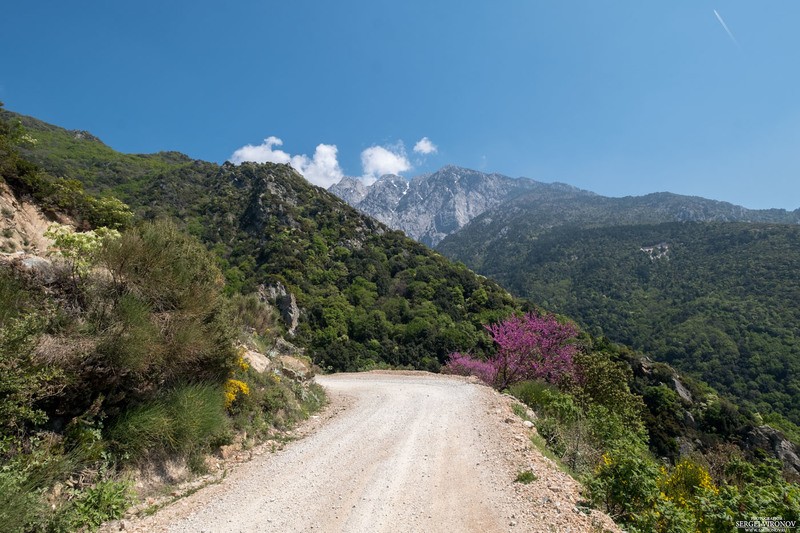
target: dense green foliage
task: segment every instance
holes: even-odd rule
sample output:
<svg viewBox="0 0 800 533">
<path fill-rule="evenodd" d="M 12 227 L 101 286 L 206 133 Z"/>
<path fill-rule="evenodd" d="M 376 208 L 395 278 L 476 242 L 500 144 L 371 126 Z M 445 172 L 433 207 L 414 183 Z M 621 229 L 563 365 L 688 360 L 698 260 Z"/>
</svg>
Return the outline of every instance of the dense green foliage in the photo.
<svg viewBox="0 0 800 533">
<path fill-rule="evenodd" d="M 602 196 L 561 184 L 538 184 L 536 189 L 509 200 L 475 218 L 462 229 L 443 240 L 436 248 L 449 256 L 462 261 L 479 271 L 492 268 L 495 259 L 502 259 L 517 254 L 527 258 L 531 243 L 554 228 L 590 228 L 683 222 L 751 222 L 800 224 L 800 209 L 789 211 L 781 209 L 752 210 L 725 202 L 664 192 L 618 198 Z"/>
<path fill-rule="evenodd" d="M 79 179 L 80 183 L 93 193 L 106 192 L 109 187 L 132 183 L 156 173 L 192 162 L 188 157 L 176 152 L 164 152 L 157 154 L 124 154 L 117 152 L 86 131 L 70 131 L 46 123 L 31 117 L 16 114 L 0 109 L 0 122 L 13 125 L 17 122 L 34 142 L 22 143 L 19 147 L 20 154 L 26 161 L 46 169 L 51 175 L 66 178 Z"/>
<path fill-rule="evenodd" d="M 211 187 L 219 193 L 198 210 L 211 218 L 201 235 L 229 262 L 228 279 L 240 277 L 245 288 L 254 283 L 282 283 L 292 290 L 306 315 L 298 331 L 299 340 L 312 348 L 317 363 L 339 370 L 355 370 L 380 362 L 435 370 L 449 352 L 457 348 L 481 350 L 489 343 L 479 328 L 480 323 L 509 313 L 515 304 L 504 290 L 403 236 L 354 211 L 340 200 L 311 185 L 286 166 L 245 164 L 238 167 L 226 164 L 211 177 Z"/>
<path fill-rule="evenodd" d="M 652 355 L 698 377 L 762 413 L 778 412 L 796 423 L 800 422 L 800 310 L 796 304 L 800 299 L 800 227 L 793 225 L 766 225 L 731 223 L 675 223 L 656 225 L 625 226 L 591 229 L 557 228 L 527 243 L 525 254 L 498 254 L 483 271 L 515 291 L 553 310 L 570 315 L 597 334 L 602 334 Z"/>
<path fill-rule="evenodd" d="M 642 404 L 642 398 L 622 385 L 632 378 L 628 365 L 615 361 L 617 354 L 597 350 L 596 346 L 585 350 L 577 360 L 578 371 L 585 379 L 571 384 L 562 383 L 561 388 L 539 381 L 520 382 L 509 391 L 537 412 L 535 423 L 537 434 L 534 444 L 541 438 L 546 450 L 575 476 L 583 481 L 588 499 L 629 531 L 642 532 L 721 532 L 734 530 L 736 521 L 759 517 L 780 516 L 787 520 L 796 520 L 800 515 L 800 487 L 783 479 L 778 461 L 745 460 L 742 450 L 733 444 L 721 444 L 702 452 L 696 451 L 669 465 L 657 460 L 647 448 L 646 418 L 649 412 Z"/>
<path fill-rule="evenodd" d="M 5 266 L 0 274 L 0 306 L 4 311 L 0 327 L 0 459 L 3 463 L 0 500 L 30 520 L 8 515 L 0 529 L 25 531 L 46 526 L 52 530 L 72 530 L 77 525 L 95 525 L 122 512 L 127 492 L 113 478 L 113 464 L 124 459 L 135 459 L 142 444 L 169 451 L 167 444 L 179 443 L 174 452 L 202 451 L 226 426 L 223 386 L 236 362 L 232 328 L 227 324 L 220 274 L 204 247 L 177 233 L 172 225 L 158 224 L 131 229 L 120 238 L 108 237 L 97 252 L 91 255 L 80 278 L 67 264 L 56 268 L 56 279 L 46 286 Z M 167 422 L 170 433 L 162 440 L 144 440 L 141 433 L 118 431 L 131 417 L 152 405 L 180 406 L 184 410 Z M 80 471 L 83 487 L 52 514 L 39 507 L 39 498 L 54 482 L 68 478 Z M 153 285 L 157 252 L 173 267 L 171 271 L 158 270 L 158 282 L 170 292 L 191 294 L 200 287 L 206 290 L 202 306 L 178 300 L 166 303 L 145 290 Z M 216 405 L 216 430 L 190 422 L 208 411 L 199 396 Z M 110 276 L 90 275 L 89 268 L 103 264 Z M 180 262 L 184 253 L 195 259 L 191 265 Z M 124 267 L 117 259 L 125 256 Z"/>
<path fill-rule="evenodd" d="M 288 166 L 269 164 L 218 165 L 174 157 L 153 156 L 160 163 L 152 165 L 115 152 L 85 134 L 78 135 L 26 118 L 30 134 L 39 141 L 27 151 L 32 158 L 60 176 L 79 180 L 94 190 L 116 193 L 146 219 L 173 217 L 184 222 L 186 230 L 200 238 L 219 257 L 229 293 L 248 292 L 280 282 L 294 294 L 304 314 L 296 341 L 312 350 L 315 361 L 326 369 L 353 370 L 384 364 L 437 370 L 449 352 L 460 349 L 483 353 L 491 344 L 480 325 L 511 313 L 518 306 L 502 288 L 359 213 L 325 191 L 311 185 Z M 64 159 L 63 151 L 69 152 L 68 163 L 57 164 Z"/>
<path fill-rule="evenodd" d="M 0 514 L 0 530 L 72 530 L 78 525 L 94 526 L 121 513 L 129 499 L 125 482 L 115 480 L 116 465 L 146 459 L 186 458 L 192 467 L 202 468 L 202 455 L 231 439 L 234 429 L 263 435 L 303 417 L 321 404 L 322 392 L 257 374 L 248 367 L 235 347 L 237 323 L 249 329 L 266 324 L 264 317 L 273 313 L 262 303 L 232 306 L 223 292 L 223 277 L 212 255 L 195 239 L 183 233 L 169 222 L 142 223 L 117 236 L 108 233 L 98 249 L 86 257 L 82 274 L 75 278 L 71 265 L 56 263 L 56 280 L 45 284 L 5 266 L 0 269 L 0 465 L 0 507 L 12 509 L 14 514 Z M 82 487 L 53 513 L 41 506 L 41 497 L 54 483 L 79 473 Z M 231 383 L 237 384 L 239 393 L 227 398 Z"/>
</svg>

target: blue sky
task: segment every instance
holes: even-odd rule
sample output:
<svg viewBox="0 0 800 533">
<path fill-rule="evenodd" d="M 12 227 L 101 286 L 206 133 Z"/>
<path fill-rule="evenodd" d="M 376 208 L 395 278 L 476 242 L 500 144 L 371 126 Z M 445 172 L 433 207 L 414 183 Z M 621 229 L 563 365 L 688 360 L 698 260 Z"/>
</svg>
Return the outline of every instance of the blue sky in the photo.
<svg viewBox="0 0 800 533">
<path fill-rule="evenodd" d="M 547 181 L 561 181 L 615 197 L 666 190 L 725 200 L 755 208 L 800 208 L 800 8 L 798 0 L 606 0 L 502 0 L 495 2 L 416 1 L 171 1 L 103 2 L 8 2 L 0 42 L 0 98 L 8 108 L 69 128 L 90 130 L 115 149 L 127 152 L 182 151 L 193 157 L 222 162 L 249 143 L 258 155 L 293 162 L 319 181 L 339 173 L 370 178 L 392 168 L 410 176 L 450 164 Z M 415 143 L 426 137 L 438 150 L 414 151 Z M 284 142 L 261 145 L 270 136 Z M 730 35 L 715 15 L 715 9 L 727 25 Z"/>
</svg>

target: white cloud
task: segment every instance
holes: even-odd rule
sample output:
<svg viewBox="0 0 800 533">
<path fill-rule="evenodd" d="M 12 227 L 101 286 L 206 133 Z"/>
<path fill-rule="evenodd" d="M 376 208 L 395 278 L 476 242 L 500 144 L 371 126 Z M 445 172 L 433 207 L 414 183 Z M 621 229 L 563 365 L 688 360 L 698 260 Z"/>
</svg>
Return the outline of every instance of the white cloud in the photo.
<svg viewBox="0 0 800 533">
<path fill-rule="evenodd" d="M 393 151 L 381 146 L 373 146 L 366 149 L 361 153 L 361 157 L 363 172 L 362 178 L 368 185 L 379 177 L 386 174 L 399 174 L 411 169 L 411 165 L 405 154 L 404 150 L 401 145 Z"/>
<path fill-rule="evenodd" d="M 290 162 L 291 156 L 287 153 L 281 150 L 274 150 L 273 146 L 282 146 L 283 141 L 275 136 L 270 136 L 260 145 L 246 145 L 236 150 L 231 157 L 231 161 L 235 164 L 240 164 L 246 161 L 261 163 L 268 162 L 285 164 Z"/>
<path fill-rule="evenodd" d="M 338 150 L 336 145 L 320 144 L 316 147 L 313 159 L 310 160 L 306 155 L 293 156 L 290 164 L 310 182 L 326 189 L 341 180 L 344 174 L 339 165 L 337 157 Z"/>
<path fill-rule="evenodd" d="M 438 152 L 438 147 L 429 140 L 431 139 L 424 137 L 415 144 L 413 152 L 426 155 Z"/>
<path fill-rule="evenodd" d="M 343 173 L 339 165 L 337 157 L 338 150 L 335 145 L 319 144 L 316 148 L 312 159 L 303 154 L 293 156 L 282 150 L 276 150 L 275 147 L 283 145 L 283 140 L 270 135 L 261 145 L 247 145 L 236 150 L 231 157 L 231 161 L 236 164 L 248 161 L 260 163 L 267 162 L 284 164 L 288 163 L 312 184 L 327 188 L 341 180 Z"/>
</svg>

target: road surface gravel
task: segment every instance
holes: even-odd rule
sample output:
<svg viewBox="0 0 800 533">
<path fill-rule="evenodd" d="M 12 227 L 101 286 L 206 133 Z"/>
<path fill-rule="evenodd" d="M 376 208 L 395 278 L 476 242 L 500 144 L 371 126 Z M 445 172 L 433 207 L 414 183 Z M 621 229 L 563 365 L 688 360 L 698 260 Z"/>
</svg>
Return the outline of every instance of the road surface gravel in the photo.
<svg viewBox="0 0 800 533">
<path fill-rule="evenodd" d="M 124 522 L 127 531 L 212 532 L 466 532 L 545 531 L 549 532 L 620 531 L 607 516 L 595 511 L 589 514 L 575 507 L 580 498 L 577 484 L 529 444 L 531 431 L 510 410 L 513 400 L 469 379 L 418 372 L 373 372 L 316 377 L 327 390 L 331 403 L 308 435 L 277 452 L 264 454 L 238 466 L 222 482 L 199 491 L 142 520 Z M 518 472 L 531 469 L 537 479 L 528 485 L 514 482 Z"/>
</svg>

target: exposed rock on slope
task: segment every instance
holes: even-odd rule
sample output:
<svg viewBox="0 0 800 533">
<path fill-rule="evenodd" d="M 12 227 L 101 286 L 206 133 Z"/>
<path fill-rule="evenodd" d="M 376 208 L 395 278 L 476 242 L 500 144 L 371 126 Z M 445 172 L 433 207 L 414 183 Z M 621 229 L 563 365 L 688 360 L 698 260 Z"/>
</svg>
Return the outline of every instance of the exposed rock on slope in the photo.
<svg viewBox="0 0 800 533">
<path fill-rule="evenodd" d="M 36 254 L 43 254 L 52 242 L 43 235 L 49 225 L 54 221 L 45 215 L 38 206 L 24 199 L 17 198 L 5 183 L 0 182 L 0 252 L 10 253 L 19 252 L 26 252 Z"/>
<path fill-rule="evenodd" d="M 399 176 L 386 175 L 370 186 L 355 178 L 345 178 L 328 190 L 361 211 L 429 246 L 436 246 L 446 237 L 458 233 L 447 241 L 444 253 L 486 246 L 494 240 L 503 238 L 518 239 L 521 233 L 534 236 L 555 226 L 570 225 L 589 227 L 684 221 L 800 223 L 800 210 L 788 211 L 780 209 L 752 210 L 725 202 L 661 192 L 635 197 L 614 198 L 602 196 L 561 183 L 542 183 L 526 178 L 515 179 L 498 174 L 489 174 L 453 166 L 447 166 L 436 172 L 416 177 L 409 181 Z"/>
<path fill-rule="evenodd" d="M 403 230 L 406 234 L 427 245 L 434 246 L 446 236 L 458 230 L 473 218 L 523 192 L 542 187 L 560 187 L 560 185 L 548 185 L 525 179 L 515 179 L 498 174 L 487 174 L 454 166 L 446 166 L 437 172 L 416 177 L 409 181 L 399 176 L 386 175 L 367 188 L 358 179 L 346 178 L 330 188 L 332 192 L 363 212 L 378 219 L 393 228 Z"/>
</svg>

